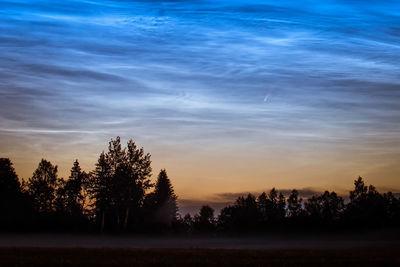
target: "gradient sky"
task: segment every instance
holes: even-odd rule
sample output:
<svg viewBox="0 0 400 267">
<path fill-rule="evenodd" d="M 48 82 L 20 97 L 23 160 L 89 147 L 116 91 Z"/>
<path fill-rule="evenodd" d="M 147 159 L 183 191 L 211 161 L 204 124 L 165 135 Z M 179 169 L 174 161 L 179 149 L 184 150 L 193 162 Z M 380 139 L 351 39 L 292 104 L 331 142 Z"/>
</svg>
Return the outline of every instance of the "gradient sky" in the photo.
<svg viewBox="0 0 400 267">
<path fill-rule="evenodd" d="M 383 190 L 400 188 L 400 1 L 356 0 L 304 0 L 174 1 L 93 1 L 74 0 L 55 1 L 0 1 L 0 157 L 11 157 L 19 176 L 29 178 L 42 157 L 60 166 L 60 176 L 67 177 L 73 161 L 78 158 L 86 171 L 92 170 L 100 152 L 107 148 L 108 140 L 120 135 L 124 143 L 131 138 L 153 156 L 154 179 L 160 168 L 166 168 L 180 199 L 188 203 L 193 200 L 226 201 L 230 193 L 257 192 L 275 187 L 285 189 L 294 188 L 333 189 L 344 192 L 352 187 L 353 181 L 359 175 Z"/>
</svg>

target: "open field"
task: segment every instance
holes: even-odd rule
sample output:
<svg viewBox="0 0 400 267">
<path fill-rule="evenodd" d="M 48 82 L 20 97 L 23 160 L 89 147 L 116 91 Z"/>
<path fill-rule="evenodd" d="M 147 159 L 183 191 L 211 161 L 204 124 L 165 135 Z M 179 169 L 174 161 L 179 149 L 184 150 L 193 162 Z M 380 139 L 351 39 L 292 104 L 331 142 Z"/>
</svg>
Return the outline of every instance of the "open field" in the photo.
<svg viewBox="0 0 400 267">
<path fill-rule="evenodd" d="M 282 234 L 258 236 L 210 236 L 206 237 L 194 236 L 157 236 L 111 235 L 47 234 L 30 233 L 21 234 L 0 234 L 0 266 L 151 266 L 400 266 L 400 244 L 397 231 L 381 232 L 365 234 L 326 234 L 316 235 L 294 234 Z"/>
<path fill-rule="evenodd" d="M 157 249 L 148 249 L 84 248 L 0 248 L 0 266 L 126 266 L 400 266 L 400 249 L 388 248 L 338 249 L 285 249 L 251 250 L 243 249 L 239 250 L 231 249 L 175 249 L 171 248 Z"/>
<path fill-rule="evenodd" d="M 141 249 L 146 248 L 152 249 L 157 248 L 179 248 L 186 249 L 195 248 L 218 249 L 331 249 L 366 248 L 400 248 L 400 232 L 397 230 L 386 230 L 364 233 L 314 233 L 310 234 L 300 233 L 282 233 L 251 235 L 235 235 L 231 236 L 211 235 L 193 235 L 181 236 L 173 235 L 169 236 L 123 235 L 101 235 L 54 233 L 0 233 L 0 248 L 20 247 L 43 248 L 137 248 Z"/>
</svg>

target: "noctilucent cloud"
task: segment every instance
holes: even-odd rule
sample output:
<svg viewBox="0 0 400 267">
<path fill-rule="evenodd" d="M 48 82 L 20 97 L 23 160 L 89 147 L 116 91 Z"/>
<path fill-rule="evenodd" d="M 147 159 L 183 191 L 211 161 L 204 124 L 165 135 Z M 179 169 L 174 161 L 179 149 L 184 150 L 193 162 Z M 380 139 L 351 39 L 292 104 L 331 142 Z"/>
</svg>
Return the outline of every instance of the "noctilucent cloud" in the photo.
<svg viewBox="0 0 400 267">
<path fill-rule="evenodd" d="M 29 178 L 41 158 L 46 158 L 59 165 L 62 176 L 67 177 L 73 161 L 78 157 L 84 169 L 92 170 L 100 152 L 107 148 L 107 142 L 118 135 L 125 141 L 132 138 L 152 154 L 154 173 L 165 167 L 181 199 L 219 198 L 223 193 L 268 190 L 273 186 L 280 188 L 315 188 L 347 190 L 358 175 L 381 188 L 400 188 L 400 5 L 398 1 L 325 0 L 283 1 L 274 0 L 204 1 L 101 1 L 56 1 L 0 0 L 0 156 L 11 158 L 20 177 Z"/>
</svg>

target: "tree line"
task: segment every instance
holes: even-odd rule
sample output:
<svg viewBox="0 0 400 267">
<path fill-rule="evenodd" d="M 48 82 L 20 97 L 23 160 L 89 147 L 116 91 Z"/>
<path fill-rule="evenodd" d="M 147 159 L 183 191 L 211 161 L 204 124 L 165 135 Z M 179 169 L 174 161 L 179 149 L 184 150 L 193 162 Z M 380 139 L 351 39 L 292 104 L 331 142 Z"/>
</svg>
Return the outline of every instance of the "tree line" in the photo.
<svg viewBox="0 0 400 267">
<path fill-rule="evenodd" d="M 330 230 L 360 228 L 398 227 L 400 220 L 400 199 L 390 192 L 380 194 L 373 185 L 366 186 L 361 176 L 354 182 L 355 186 L 346 200 L 334 192 L 326 191 L 319 195 L 303 200 L 295 188 L 287 197 L 273 188 L 267 193 L 262 193 L 257 197 L 251 194 L 239 197 L 234 203 L 223 208 L 217 217 L 212 208 L 207 205 L 201 207 L 198 214 L 181 216 L 178 212 L 177 198 L 165 168 L 160 171 L 154 184 L 150 179 L 152 173 L 150 153 L 146 153 L 131 140 L 123 147 L 119 137 L 109 142 L 108 151 L 100 153 L 94 171 L 86 172 L 81 169 L 78 160 L 74 162 L 67 180 L 58 177 L 58 167 L 43 158 L 30 178 L 21 182 L 8 158 L 0 158 L 0 231 L 60 231 L 153 233 L 168 232 L 191 233 L 220 232 L 262 232 L 286 230 Z"/>
</svg>

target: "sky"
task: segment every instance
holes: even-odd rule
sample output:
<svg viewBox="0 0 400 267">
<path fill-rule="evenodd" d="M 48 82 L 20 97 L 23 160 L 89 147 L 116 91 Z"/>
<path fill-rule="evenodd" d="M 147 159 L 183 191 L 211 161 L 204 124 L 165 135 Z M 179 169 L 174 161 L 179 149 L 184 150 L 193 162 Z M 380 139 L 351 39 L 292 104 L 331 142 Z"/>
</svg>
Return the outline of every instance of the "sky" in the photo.
<svg viewBox="0 0 400 267">
<path fill-rule="evenodd" d="M 152 155 L 153 181 L 161 168 L 166 168 L 182 206 L 198 205 L 198 201 L 228 202 L 241 193 L 265 191 L 273 187 L 284 190 L 298 188 L 306 192 L 327 189 L 347 193 L 359 175 L 382 191 L 400 190 L 400 7 L 399 1 L 357 0 L 262 0 L 101 1 L 66 0 L 62 1 L 0 0 L 0 157 L 9 157 L 21 179 L 30 177 L 42 157 L 59 166 L 60 176 L 67 177 L 74 160 L 78 158 L 84 170 L 93 170 L 100 152 L 106 149 L 110 139 L 120 135 L 124 143 L 131 139 Z"/>
</svg>

